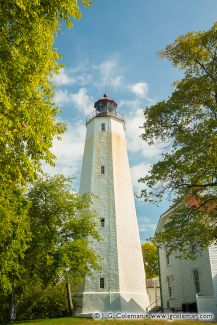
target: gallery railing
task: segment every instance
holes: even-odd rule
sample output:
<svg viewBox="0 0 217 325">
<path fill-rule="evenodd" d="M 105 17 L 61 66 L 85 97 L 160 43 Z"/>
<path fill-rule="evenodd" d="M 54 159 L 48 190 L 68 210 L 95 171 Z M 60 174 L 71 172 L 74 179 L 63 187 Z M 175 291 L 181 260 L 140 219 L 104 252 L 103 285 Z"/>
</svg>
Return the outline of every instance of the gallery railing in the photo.
<svg viewBox="0 0 217 325">
<path fill-rule="evenodd" d="M 86 123 L 87 123 L 92 119 L 95 117 L 103 117 L 112 116 L 119 119 L 124 121 L 124 117 L 123 115 L 116 112 L 111 112 L 107 111 L 103 112 L 97 112 L 95 109 L 93 112 L 86 117 Z"/>
</svg>

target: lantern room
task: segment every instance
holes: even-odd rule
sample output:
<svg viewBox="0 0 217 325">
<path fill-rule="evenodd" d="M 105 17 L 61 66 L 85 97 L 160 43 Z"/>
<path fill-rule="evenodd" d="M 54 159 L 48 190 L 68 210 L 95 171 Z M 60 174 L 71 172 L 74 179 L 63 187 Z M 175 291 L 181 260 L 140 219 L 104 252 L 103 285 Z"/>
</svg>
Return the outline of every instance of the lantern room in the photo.
<svg viewBox="0 0 217 325">
<path fill-rule="evenodd" d="M 116 115 L 117 104 L 114 100 L 107 98 L 109 97 L 105 94 L 104 93 L 103 97 L 95 102 L 94 107 L 96 111 L 96 116 L 103 116 L 112 115 Z"/>
</svg>

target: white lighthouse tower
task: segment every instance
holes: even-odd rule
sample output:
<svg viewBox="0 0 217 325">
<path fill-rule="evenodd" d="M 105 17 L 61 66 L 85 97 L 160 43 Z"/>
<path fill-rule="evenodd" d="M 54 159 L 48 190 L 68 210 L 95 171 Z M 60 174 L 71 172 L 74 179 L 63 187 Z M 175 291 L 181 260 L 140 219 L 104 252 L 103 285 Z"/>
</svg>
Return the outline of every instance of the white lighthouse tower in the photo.
<svg viewBox="0 0 217 325">
<path fill-rule="evenodd" d="M 99 215 L 98 226 L 98 230 L 103 240 L 91 244 L 101 259 L 102 269 L 94 273 L 92 277 L 86 278 L 81 294 L 82 300 L 82 314 L 89 314 L 97 312 L 145 312 L 146 308 L 149 304 L 149 299 L 146 291 L 144 265 L 143 264 L 134 199 L 125 138 L 125 127 L 124 118 L 116 112 L 117 106 L 116 102 L 105 95 L 102 98 L 96 101 L 94 106 L 95 110 L 91 115 L 87 117 L 86 124 L 87 128 L 80 187 L 80 193 L 83 194 L 90 192 L 97 196 L 93 204 Z"/>
</svg>

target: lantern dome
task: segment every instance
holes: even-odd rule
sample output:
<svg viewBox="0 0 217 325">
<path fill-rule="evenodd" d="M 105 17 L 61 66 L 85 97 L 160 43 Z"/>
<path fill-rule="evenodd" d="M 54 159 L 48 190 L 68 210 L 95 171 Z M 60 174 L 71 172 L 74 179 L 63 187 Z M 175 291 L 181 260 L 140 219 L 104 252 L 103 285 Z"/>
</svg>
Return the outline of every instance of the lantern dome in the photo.
<svg viewBox="0 0 217 325">
<path fill-rule="evenodd" d="M 105 94 L 104 93 L 103 98 L 99 99 L 95 102 L 94 107 L 96 111 L 96 114 L 99 115 L 115 114 L 116 112 L 117 107 L 117 103 L 112 99 L 108 98 L 109 97 Z"/>
</svg>

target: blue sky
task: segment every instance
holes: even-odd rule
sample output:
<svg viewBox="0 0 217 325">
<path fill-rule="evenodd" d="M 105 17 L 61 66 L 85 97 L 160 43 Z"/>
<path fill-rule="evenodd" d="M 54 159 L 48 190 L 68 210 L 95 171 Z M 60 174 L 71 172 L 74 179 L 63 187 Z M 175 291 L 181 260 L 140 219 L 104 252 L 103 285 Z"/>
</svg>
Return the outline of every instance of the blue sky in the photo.
<svg viewBox="0 0 217 325">
<path fill-rule="evenodd" d="M 55 46 L 63 56 L 62 62 L 64 66 L 59 75 L 53 77 L 56 84 L 55 102 L 62 110 L 62 114 L 57 117 L 67 122 L 68 129 L 60 143 L 55 139 L 52 150 L 57 158 L 55 169 L 46 165 L 45 170 L 52 174 L 57 172 L 71 177 L 75 177 L 74 188 L 78 190 L 79 184 L 85 135 L 85 118 L 93 109 L 94 101 L 102 96 L 105 90 L 105 81 L 107 94 L 118 102 L 119 112 L 125 115 L 128 151 L 134 190 L 138 194 L 142 186 L 136 181 L 147 173 L 151 165 L 160 158 L 161 147 L 157 145 L 150 147 L 138 137 L 142 131 L 139 127 L 143 124 L 143 108 L 156 102 L 167 98 L 173 90 L 173 81 L 181 78 L 182 74 L 178 71 L 166 60 L 160 59 L 157 53 L 177 37 L 190 31 L 208 30 L 216 20 L 217 0 L 95 0 L 92 6 L 88 8 L 82 8 L 82 19 L 74 22 L 74 27 L 69 31 L 64 24 L 57 37 Z M 141 241 L 144 241 L 154 233 L 159 217 L 169 206 L 170 202 L 166 199 L 158 206 L 136 200 L 136 205 Z"/>
</svg>

